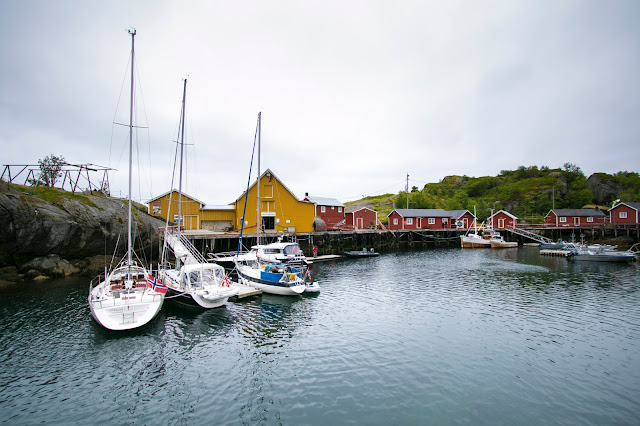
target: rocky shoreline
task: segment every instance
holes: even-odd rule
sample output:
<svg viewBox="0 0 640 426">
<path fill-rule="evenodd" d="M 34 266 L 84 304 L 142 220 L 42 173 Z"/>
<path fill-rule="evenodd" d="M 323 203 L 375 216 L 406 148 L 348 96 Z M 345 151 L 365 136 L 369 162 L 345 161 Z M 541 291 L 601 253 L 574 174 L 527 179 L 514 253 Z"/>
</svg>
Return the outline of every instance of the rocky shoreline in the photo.
<svg viewBox="0 0 640 426">
<path fill-rule="evenodd" d="M 122 200 L 105 196 L 88 194 L 78 195 L 48 187 L 44 193 L 35 192 L 32 188 L 2 183 L 0 187 L 0 284 L 8 284 L 28 280 L 41 280 L 78 274 L 93 276 L 100 274 L 111 262 L 115 252 L 116 263 L 126 250 L 126 242 L 128 210 Z M 134 225 L 133 230 L 135 240 L 134 247 L 139 256 L 149 259 L 156 257 L 159 240 L 158 229 L 165 223 L 147 214 L 141 207 L 133 210 Z"/>
</svg>

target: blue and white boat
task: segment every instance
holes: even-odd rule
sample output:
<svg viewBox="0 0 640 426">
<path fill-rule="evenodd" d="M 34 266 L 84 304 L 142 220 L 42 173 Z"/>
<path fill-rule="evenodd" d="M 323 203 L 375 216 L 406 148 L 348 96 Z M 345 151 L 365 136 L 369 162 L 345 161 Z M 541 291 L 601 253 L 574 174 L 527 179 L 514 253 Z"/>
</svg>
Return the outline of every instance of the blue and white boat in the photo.
<svg viewBox="0 0 640 426">
<path fill-rule="evenodd" d="M 266 293 L 281 295 L 298 295 L 304 292 L 306 287 L 304 279 L 301 276 L 303 272 L 299 269 L 283 263 L 268 263 L 255 260 L 251 261 L 240 261 L 236 262 L 236 270 L 240 281 L 244 284 L 258 289 Z"/>
</svg>

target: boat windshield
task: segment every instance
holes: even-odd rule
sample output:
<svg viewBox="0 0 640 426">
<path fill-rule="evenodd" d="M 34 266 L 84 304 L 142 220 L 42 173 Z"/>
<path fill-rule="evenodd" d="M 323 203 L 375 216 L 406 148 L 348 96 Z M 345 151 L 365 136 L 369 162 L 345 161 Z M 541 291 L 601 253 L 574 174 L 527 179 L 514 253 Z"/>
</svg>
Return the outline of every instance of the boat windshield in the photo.
<svg viewBox="0 0 640 426">
<path fill-rule="evenodd" d="M 301 254 L 301 250 L 299 245 L 297 244 L 293 244 L 285 246 L 284 250 L 284 254 L 289 256 L 292 255 L 297 256 Z"/>
</svg>

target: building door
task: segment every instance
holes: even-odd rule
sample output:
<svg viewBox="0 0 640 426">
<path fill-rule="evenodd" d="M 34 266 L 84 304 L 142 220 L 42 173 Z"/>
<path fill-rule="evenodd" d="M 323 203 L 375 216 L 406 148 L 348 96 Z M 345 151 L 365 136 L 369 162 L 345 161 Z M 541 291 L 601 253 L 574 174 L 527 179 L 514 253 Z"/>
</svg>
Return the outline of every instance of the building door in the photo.
<svg viewBox="0 0 640 426">
<path fill-rule="evenodd" d="M 356 229 L 363 229 L 364 227 L 364 221 L 362 217 L 358 217 L 357 219 L 356 217 Z"/>
<path fill-rule="evenodd" d="M 505 219 L 504 218 L 500 218 L 497 220 L 498 226 L 498 228 L 504 228 L 505 223 Z"/>
<path fill-rule="evenodd" d="M 574 217 L 574 226 L 580 226 L 580 218 L 578 217 Z"/>
<path fill-rule="evenodd" d="M 275 230 L 275 217 L 273 216 L 265 216 L 263 217 L 262 218 L 262 222 L 263 230 L 267 231 L 268 230 Z"/>
</svg>

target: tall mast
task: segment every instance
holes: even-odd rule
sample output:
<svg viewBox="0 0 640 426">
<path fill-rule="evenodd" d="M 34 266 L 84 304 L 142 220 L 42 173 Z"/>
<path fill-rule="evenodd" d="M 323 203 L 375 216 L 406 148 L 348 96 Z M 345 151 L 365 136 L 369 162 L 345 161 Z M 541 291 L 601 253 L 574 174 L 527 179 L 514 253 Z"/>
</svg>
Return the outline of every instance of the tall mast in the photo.
<svg viewBox="0 0 640 426">
<path fill-rule="evenodd" d="M 180 233 L 180 229 L 182 225 L 181 205 L 182 187 L 183 163 L 184 137 L 184 133 L 186 113 L 186 90 L 187 80 L 185 77 L 184 81 L 183 98 L 182 103 L 181 126 L 181 138 L 180 157 L 179 180 L 178 212 L 178 236 Z"/>
<path fill-rule="evenodd" d="M 258 117 L 258 158 L 257 183 L 257 216 L 256 220 L 257 232 L 257 245 L 261 244 L 260 243 L 260 234 L 262 223 L 260 215 L 261 206 L 260 205 L 260 176 L 261 178 L 260 162 L 261 154 L 260 156 L 261 144 L 261 112 L 259 112 Z"/>
<path fill-rule="evenodd" d="M 127 253 L 128 265 L 132 265 L 132 204 L 131 200 L 132 184 L 132 155 L 133 123 L 134 84 L 134 56 L 135 58 L 134 39 L 137 31 L 134 29 L 128 31 L 132 38 L 131 59 L 131 81 L 130 104 L 130 117 L 129 132 L 130 136 L 129 147 L 129 174 L 128 197 L 128 246 Z"/>
</svg>

